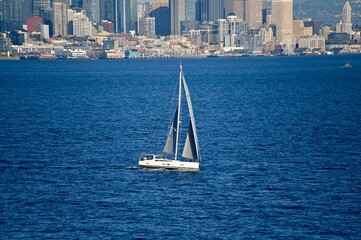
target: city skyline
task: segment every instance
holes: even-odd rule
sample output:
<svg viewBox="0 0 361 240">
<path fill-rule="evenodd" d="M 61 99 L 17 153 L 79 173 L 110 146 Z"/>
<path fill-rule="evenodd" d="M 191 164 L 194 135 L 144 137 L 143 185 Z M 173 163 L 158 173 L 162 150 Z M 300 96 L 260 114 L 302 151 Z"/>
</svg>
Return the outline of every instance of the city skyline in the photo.
<svg viewBox="0 0 361 240">
<path fill-rule="evenodd" d="M 51 45 L 47 49 L 55 47 L 54 42 L 61 41 L 62 50 L 68 51 L 67 46 L 79 40 L 87 47 L 79 56 L 98 56 L 102 50 L 102 56 L 109 54 L 110 58 L 125 56 L 125 52 L 137 56 L 144 56 L 193 55 L 198 56 L 215 55 L 286 55 L 333 52 L 357 52 L 361 45 L 360 31 L 353 29 L 352 17 L 353 9 L 348 0 L 339 10 L 338 23 L 332 26 L 324 26 L 318 19 L 301 18 L 299 14 L 295 14 L 295 0 L 272 0 L 268 8 L 265 0 L 189 0 L 185 1 L 175 0 L 155 0 L 154 4 L 147 2 L 137 4 L 137 0 L 86 0 L 76 3 L 77 7 L 68 7 L 69 1 L 55 1 L 50 8 L 41 9 L 37 12 L 40 16 L 28 17 L 25 24 L 7 25 L 14 30 L 3 32 L 0 37 L 0 48 L 3 52 L 7 49 L 20 53 L 29 51 L 27 46 L 40 45 Z M 65 53 L 53 51 L 52 56 L 63 57 Z M 35 50 L 32 46 L 30 52 L 45 52 L 49 50 Z M 194 19 L 188 14 L 195 14 Z M 98 4 L 105 4 L 101 8 Z"/>
</svg>

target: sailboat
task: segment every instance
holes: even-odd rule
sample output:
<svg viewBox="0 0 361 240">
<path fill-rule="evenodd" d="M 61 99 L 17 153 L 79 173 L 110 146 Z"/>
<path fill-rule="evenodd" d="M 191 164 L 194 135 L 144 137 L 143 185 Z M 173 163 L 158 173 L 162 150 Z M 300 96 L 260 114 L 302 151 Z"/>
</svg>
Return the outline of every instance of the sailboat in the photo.
<svg viewBox="0 0 361 240">
<path fill-rule="evenodd" d="M 182 65 L 180 65 L 179 81 L 178 104 L 171 124 L 166 142 L 162 154 L 141 154 L 139 161 L 139 168 L 163 169 L 187 171 L 199 171 L 199 167 L 201 162 L 201 159 L 196 128 L 191 99 L 188 87 L 183 74 Z M 189 121 L 188 130 L 184 145 L 182 154 L 179 155 L 181 121 L 182 93 L 184 89 L 187 102 L 189 115 Z"/>
</svg>

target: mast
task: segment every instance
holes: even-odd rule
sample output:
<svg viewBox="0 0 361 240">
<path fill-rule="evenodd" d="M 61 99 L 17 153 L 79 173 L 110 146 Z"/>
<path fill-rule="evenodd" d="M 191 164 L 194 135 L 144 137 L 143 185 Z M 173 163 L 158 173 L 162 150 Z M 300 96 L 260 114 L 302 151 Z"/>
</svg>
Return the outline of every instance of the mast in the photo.
<svg viewBox="0 0 361 240">
<path fill-rule="evenodd" d="M 179 88 L 178 105 L 178 113 L 177 120 L 176 137 L 176 141 L 175 156 L 175 160 L 177 160 L 178 156 L 178 150 L 179 140 L 179 136 L 180 130 L 179 132 L 180 125 L 181 105 L 182 87 L 182 65 L 180 65 L 179 83 Z"/>
</svg>

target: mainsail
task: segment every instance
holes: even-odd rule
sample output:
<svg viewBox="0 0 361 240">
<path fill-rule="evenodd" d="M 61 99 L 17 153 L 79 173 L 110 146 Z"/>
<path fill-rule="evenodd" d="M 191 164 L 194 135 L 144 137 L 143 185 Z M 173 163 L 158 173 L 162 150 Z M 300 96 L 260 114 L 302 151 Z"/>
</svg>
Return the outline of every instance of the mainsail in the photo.
<svg viewBox="0 0 361 240">
<path fill-rule="evenodd" d="M 196 128 L 194 115 L 189 90 L 184 77 L 182 76 L 183 83 L 187 101 L 189 111 L 190 119 L 188 131 L 186 140 L 182 155 L 183 157 L 191 159 L 198 161 L 200 161 L 199 151 L 198 140 L 196 132 Z"/>
</svg>

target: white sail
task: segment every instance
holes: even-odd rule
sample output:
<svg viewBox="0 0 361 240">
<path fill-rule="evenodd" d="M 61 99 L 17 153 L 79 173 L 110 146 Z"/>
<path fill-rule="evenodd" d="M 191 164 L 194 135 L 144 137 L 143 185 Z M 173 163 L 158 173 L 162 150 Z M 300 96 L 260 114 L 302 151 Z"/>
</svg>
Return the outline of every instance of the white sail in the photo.
<svg viewBox="0 0 361 240">
<path fill-rule="evenodd" d="M 182 76 L 184 88 L 186 95 L 187 102 L 190 116 L 190 122 L 186 140 L 182 155 L 183 157 L 195 160 L 200 161 L 199 151 L 198 140 L 196 130 L 195 120 L 189 90 L 184 77 Z"/>
<path fill-rule="evenodd" d="M 164 147 L 163 152 L 171 154 L 175 154 L 176 144 L 177 127 L 178 117 L 178 107 L 177 109 L 174 116 L 173 121 L 170 127 L 169 132 L 166 143 Z"/>
</svg>

